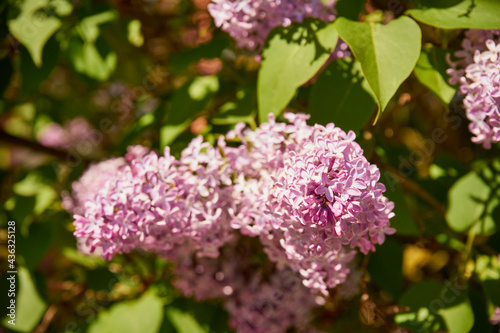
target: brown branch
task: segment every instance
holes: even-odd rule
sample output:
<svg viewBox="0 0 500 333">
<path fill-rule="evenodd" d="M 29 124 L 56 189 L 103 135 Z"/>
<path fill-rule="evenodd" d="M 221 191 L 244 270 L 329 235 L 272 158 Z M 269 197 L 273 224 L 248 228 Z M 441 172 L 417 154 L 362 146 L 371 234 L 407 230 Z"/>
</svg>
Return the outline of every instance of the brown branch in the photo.
<svg viewBox="0 0 500 333">
<path fill-rule="evenodd" d="M 436 210 L 440 215 L 445 216 L 446 210 L 444 206 L 434 197 L 419 185 L 417 183 L 406 177 L 402 177 L 398 171 L 398 170 L 391 166 L 386 164 L 375 154 L 374 154 L 373 158 L 376 164 L 391 174 L 400 185 L 404 189 L 411 192 L 416 194 Z"/>
<path fill-rule="evenodd" d="M 55 157 L 66 163 L 69 163 L 76 158 L 73 154 L 67 151 L 62 150 L 45 146 L 37 142 L 32 141 L 9 134 L 2 130 L 0 130 L 0 142 L 4 142 L 13 145 L 29 149 L 35 152 L 41 153 Z M 80 156 L 77 158 L 81 158 Z"/>
<path fill-rule="evenodd" d="M 58 310 L 58 309 L 56 305 L 52 304 L 47 310 L 45 313 L 41 323 L 37 326 L 33 332 L 36 333 L 40 333 L 47 332 L 47 330 L 49 326 L 51 321 L 52 321 Z"/>
</svg>

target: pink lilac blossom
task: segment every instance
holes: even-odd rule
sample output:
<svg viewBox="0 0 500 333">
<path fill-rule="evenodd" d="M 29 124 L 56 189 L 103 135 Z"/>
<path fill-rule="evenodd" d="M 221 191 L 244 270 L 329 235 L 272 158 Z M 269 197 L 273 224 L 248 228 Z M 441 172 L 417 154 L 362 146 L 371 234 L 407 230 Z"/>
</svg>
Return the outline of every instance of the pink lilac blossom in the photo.
<svg viewBox="0 0 500 333">
<path fill-rule="evenodd" d="M 126 160 L 123 158 L 112 158 L 98 163 L 92 164 L 89 167 L 77 181 L 73 182 L 72 187 L 72 196 L 65 192 L 62 193 L 63 201 L 63 206 L 68 212 L 76 214 L 84 214 L 85 210 L 85 202 L 88 200 L 93 200 L 99 189 L 103 187 L 107 180 L 114 177 L 122 167 L 126 165 Z"/>
<path fill-rule="evenodd" d="M 38 141 L 42 144 L 49 147 L 66 149 L 75 148 L 82 151 L 77 153 L 88 155 L 87 150 L 88 143 L 95 145 L 100 139 L 100 135 L 88 122 L 85 118 L 78 117 L 67 122 L 62 126 L 56 123 L 50 123 L 43 129 L 41 131 L 38 136 Z"/>
<path fill-rule="evenodd" d="M 499 74 L 500 60 L 498 56 L 500 49 L 500 30 L 472 30 L 465 31 L 465 37 L 462 42 L 462 49 L 454 53 L 456 60 L 452 61 L 449 54 L 447 60 L 451 67 L 447 71 L 450 84 L 460 83 L 459 93 L 465 96 L 463 103 L 467 118 L 470 120 L 469 127 L 470 132 L 474 135 L 471 140 L 475 143 L 482 144 L 484 148 L 489 149 L 491 145 L 500 141 L 500 113 L 499 109 L 500 99 L 500 91 Z"/>
<path fill-rule="evenodd" d="M 127 153 L 125 158 L 118 157 L 91 164 L 79 179 L 72 184 L 72 194 L 65 192 L 62 193 L 63 202 L 63 206 L 69 213 L 82 215 L 85 211 L 85 202 L 89 200 L 94 200 L 95 196 L 99 190 L 103 187 L 107 180 L 112 178 L 129 162 L 136 158 L 141 158 L 149 152 L 148 148 L 141 146 L 131 146 L 127 148 Z"/>
<path fill-rule="evenodd" d="M 299 277 L 290 270 L 283 270 L 273 273 L 268 281 L 263 281 L 258 275 L 253 277 L 245 287 L 241 289 L 232 297 L 227 300 L 225 306 L 230 314 L 230 325 L 239 333 L 279 333 L 286 332 L 289 328 L 293 327 L 298 331 L 302 331 L 310 325 L 311 317 L 311 311 L 316 305 L 314 295 L 311 294 L 309 290 L 302 285 Z"/>
<path fill-rule="evenodd" d="M 215 21 L 215 25 L 228 33 L 236 41 L 239 48 L 243 48 L 253 51 L 260 51 L 263 47 L 266 39 L 271 30 L 279 26 L 287 27 L 294 22 L 302 22 L 304 19 L 312 17 L 328 22 L 334 21 L 336 17 L 335 5 L 335 1 L 331 0 L 325 3 L 320 0 L 244 0 L 240 1 L 230 0 L 214 0 L 208 6 L 208 10 Z"/>
<path fill-rule="evenodd" d="M 100 189 L 104 186 L 106 182 L 120 172 L 122 168 L 135 158 L 140 158 L 149 152 L 148 148 L 141 146 L 129 146 L 125 158 L 113 158 L 97 163 L 91 164 L 81 177 L 72 184 L 72 194 L 70 195 L 66 190 L 61 193 L 63 207 L 71 214 L 83 215 L 85 212 L 85 202 L 93 200 Z M 87 238 L 79 238 L 77 244 L 78 249 L 83 253 L 91 254 L 91 248 L 87 244 Z M 102 255 L 102 248 L 94 249 L 93 254 L 98 255 Z"/>
<path fill-rule="evenodd" d="M 450 76 L 449 81 L 450 84 L 454 85 L 460 82 L 460 78 L 464 76 L 465 72 L 465 68 L 473 62 L 475 52 L 478 50 L 482 52 L 487 50 L 486 41 L 491 40 L 499 44 L 500 40 L 500 30 L 488 30 L 470 29 L 465 32 L 465 37 L 461 42 L 462 49 L 455 52 L 454 56 L 456 59 L 452 61 L 450 54 L 447 55 L 447 61 L 450 66 L 446 73 Z"/>
<path fill-rule="evenodd" d="M 465 95 L 463 103 L 466 113 L 467 118 L 470 120 L 469 127 L 470 132 L 474 135 L 471 140 L 475 143 L 482 144 L 484 148 L 490 149 L 491 145 L 500 141 L 500 60 L 499 56 L 500 50 L 500 44 L 496 44 L 493 40 L 487 40 L 486 43 L 487 50 L 482 52 L 476 50 L 473 58 L 473 62 L 465 68 L 465 74 L 460 79 L 460 93 Z"/>
</svg>

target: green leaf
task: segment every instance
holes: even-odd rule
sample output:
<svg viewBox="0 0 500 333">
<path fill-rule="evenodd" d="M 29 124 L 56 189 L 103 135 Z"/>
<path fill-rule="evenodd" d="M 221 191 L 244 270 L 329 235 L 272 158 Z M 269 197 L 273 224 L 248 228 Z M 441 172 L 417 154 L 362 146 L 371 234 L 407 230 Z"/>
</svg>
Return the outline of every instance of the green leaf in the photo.
<svg viewBox="0 0 500 333">
<path fill-rule="evenodd" d="M 20 7 L 12 6 L 9 19 L 7 23 L 10 31 L 18 41 L 27 48 L 36 66 L 41 68 L 42 62 L 42 52 L 45 44 L 54 33 L 60 28 L 61 24 L 60 17 L 65 16 L 70 14 L 72 10 L 72 6 L 69 2 L 62 0 L 58 1 L 44 0 L 25 0 L 16 2 Z M 16 16 L 16 11 L 20 12 Z"/>
<path fill-rule="evenodd" d="M 422 50 L 416 66 L 414 70 L 415 74 L 419 81 L 427 87 L 446 104 L 450 103 L 456 91 L 457 90 L 448 84 L 446 70 L 450 66 L 446 63 L 445 56 L 448 51 L 434 47 L 430 47 Z"/>
<path fill-rule="evenodd" d="M 268 43 L 262 54 L 263 58 L 258 76 L 257 90 L 258 98 L 259 120 L 265 122 L 269 113 L 279 114 L 288 104 L 296 92 L 296 89 L 313 77 L 329 57 L 337 42 L 338 37 L 333 24 L 325 25 L 317 21 L 306 20 L 301 24 L 293 24 L 287 28 L 282 27 L 275 29 L 268 38 Z"/>
<path fill-rule="evenodd" d="M 28 230 L 30 225 L 33 221 L 34 216 L 39 215 L 49 207 L 57 197 L 57 193 L 53 187 L 44 182 L 41 175 L 33 171 L 27 174 L 24 178 L 13 185 L 13 191 L 16 195 L 11 198 L 13 205 L 11 210 L 13 216 L 18 222 L 20 231 L 24 237 L 28 237 Z"/>
<path fill-rule="evenodd" d="M 309 112 L 311 115 L 311 122 L 315 123 L 324 124 L 331 122 L 346 131 L 352 130 L 358 133 L 369 119 L 376 105 L 369 86 L 363 76 L 359 62 L 355 61 L 350 58 L 337 60 L 328 65 L 317 79 L 311 90 L 309 101 Z"/>
<path fill-rule="evenodd" d="M 449 191 L 449 200 L 446 218 L 449 226 L 454 230 L 460 232 L 464 232 L 474 226 L 476 234 L 492 235 L 498 228 L 495 221 L 499 219 L 494 217 L 498 212 L 497 208 L 500 203 L 499 197 L 493 193 L 494 189 L 493 187 L 494 181 L 486 179 L 484 176 L 476 172 L 470 172 L 458 180 Z"/>
<path fill-rule="evenodd" d="M 392 294 L 395 299 L 399 297 L 403 284 L 402 263 L 403 265 L 403 248 L 400 243 L 392 239 L 388 238 L 383 244 L 377 247 L 377 251 L 371 255 L 368 265 L 368 271 L 372 279 L 380 286 Z"/>
<path fill-rule="evenodd" d="M 339 35 L 349 46 L 356 58 L 361 64 L 362 71 L 377 99 L 379 110 L 378 117 L 385 108 L 401 84 L 411 73 L 420 55 L 421 41 L 421 32 L 418 24 L 411 19 L 403 16 L 390 22 L 386 25 L 370 22 L 356 22 L 343 18 L 336 19 L 335 26 Z"/>
<path fill-rule="evenodd" d="M 105 81 L 112 73 L 115 70 L 117 58 L 116 53 L 110 50 L 106 47 L 102 47 L 100 51 L 94 42 L 83 42 L 79 37 L 75 36 L 68 45 L 69 57 L 74 68 L 78 72 L 99 81 Z"/>
<path fill-rule="evenodd" d="M 117 56 L 115 52 L 110 47 L 109 43 L 102 37 L 100 32 L 101 26 L 116 19 L 118 15 L 114 10 L 105 11 L 83 18 L 76 27 L 76 33 L 70 41 L 68 45 L 68 54 L 74 69 L 78 72 L 98 81 L 103 81 L 109 78 L 116 68 Z"/>
<path fill-rule="evenodd" d="M 32 332 L 35 327 L 37 326 L 46 310 L 47 306 L 44 300 L 39 295 L 28 269 L 22 266 L 17 266 L 17 279 L 16 286 L 18 286 L 17 294 L 15 300 L 15 325 L 12 325 L 7 322 L 12 319 L 8 316 L 2 320 L 2 324 L 12 330 L 20 332 Z M 16 275 L 8 274 L 8 277 Z"/>
<path fill-rule="evenodd" d="M 116 19 L 119 15 L 114 11 L 110 10 L 108 11 L 100 12 L 100 13 L 86 17 L 81 20 L 77 28 L 81 36 L 85 42 L 90 43 L 95 43 L 100 34 L 99 26 L 112 21 Z"/>
<path fill-rule="evenodd" d="M 204 76 L 196 78 L 182 87 L 174 94 L 167 113 L 168 118 L 166 124 L 161 128 L 160 137 L 160 148 L 162 149 L 166 146 L 170 145 L 178 136 L 188 128 L 195 115 L 203 110 L 207 104 L 219 88 L 219 82 L 217 76 Z"/>
<path fill-rule="evenodd" d="M 142 46 L 144 42 L 144 37 L 141 31 L 141 21 L 137 19 L 135 19 L 130 21 L 127 27 L 127 38 L 130 43 L 135 46 L 138 47 Z"/>
<path fill-rule="evenodd" d="M 113 333 L 117 332 L 138 333 L 156 333 L 159 329 L 163 319 L 164 314 L 163 309 L 163 303 L 159 297 L 152 291 L 148 291 L 139 298 L 139 299 L 117 303 L 108 310 L 99 313 L 98 317 L 89 325 L 88 333 Z"/>
<path fill-rule="evenodd" d="M 400 300 L 401 305 L 410 307 L 410 312 L 399 314 L 395 317 L 395 322 L 416 332 L 424 332 L 447 331 L 450 333 L 468 333 L 473 326 L 474 322 L 474 316 L 468 296 L 466 286 L 455 284 L 449 282 L 445 284 L 435 281 L 423 281 L 415 284 L 410 287 Z"/>
<path fill-rule="evenodd" d="M 432 26 L 447 29 L 500 29 L 500 22 L 499 18 L 500 12 L 500 2 L 497 0 L 421 0 L 416 8 L 407 11 L 407 13 L 419 21 Z"/>
<path fill-rule="evenodd" d="M 191 314 L 182 311 L 173 307 L 167 307 L 167 316 L 172 324 L 174 326 L 178 333 L 207 333 L 208 330 L 201 326 Z"/>
<path fill-rule="evenodd" d="M 32 212 L 37 215 L 41 213 L 54 201 L 57 196 L 57 192 L 55 191 L 53 187 L 43 182 L 43 181 L 39 175 L 33 172 L 31 172 L 22 180 L 14 185 L 13 189 L 16 194 L 24 196 L 35 196 L 36 200 L 34 208 Z"/>
<path fill-rule="evenodd" d="M 500 306 L 500 264 L 496 256 L 491 256 L 483 255 L 478 257 L 476 264 L 475 269 L 478 274 L 479 278 L 482 282 L 487 296 L 490 301 L 496 306 Z"/>
</svg>

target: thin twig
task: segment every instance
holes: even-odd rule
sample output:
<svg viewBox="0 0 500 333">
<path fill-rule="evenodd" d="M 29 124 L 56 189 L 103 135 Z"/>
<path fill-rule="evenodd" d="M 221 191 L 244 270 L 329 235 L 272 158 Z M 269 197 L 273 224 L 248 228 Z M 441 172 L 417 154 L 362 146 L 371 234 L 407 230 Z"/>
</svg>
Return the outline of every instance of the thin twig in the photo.
<svg viewBox="0 0 500 333">
<path fill-rule="evenodd" d="M 386 164 L 380 160 L 376 154 L 374 157 L 375 163 L 385 170 L 389 172 L 402 187 L 408 191 L 416 194 L 420 197 L 435 209 L 438 213 L 444 217 L 446 210 L 444 206 L 434 197 L 419 185 L 415 182 L 408 178 L 402 177 L 396 169 L 391 166 Z"/>
<path fill-rule="evenodd" d="M 51 322 L 55 316 L 58 310 L 57 306 L 53 303 L 47 310 L 45 313 L 41 322 L 35 329 L 33 332 L 36 333 L 40 333 L 47 332 L 47 330 Z"/>
<path fill-rule="evenodd" d="M 55 157 L 62 161 L 66 163 L 70 163 L 74 160 L 75 156 L 71 153 L 66 151 L 45 146 L 37 142 L 32 141 L 9 134 L 2 130 L 0 130 L 0 142 L 3 142 L 21 147 L 29 149 L 35 152 L 41 153 Z"/>
</svg>

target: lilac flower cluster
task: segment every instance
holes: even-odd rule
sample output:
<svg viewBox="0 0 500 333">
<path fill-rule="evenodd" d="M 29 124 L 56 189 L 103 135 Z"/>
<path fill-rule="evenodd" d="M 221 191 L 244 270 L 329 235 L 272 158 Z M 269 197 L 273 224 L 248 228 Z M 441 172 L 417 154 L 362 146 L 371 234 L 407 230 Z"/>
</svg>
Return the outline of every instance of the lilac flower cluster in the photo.
<svg viewBox="0 0 500 333">
<path fill-rule="evenodd" d="M 214 19 L 215 25 L 228 33 L 236 41 L 239 48 L 243 48 L 253 51 L 260 51 L 263 47 L 266 39 L 271 30 L 279 26 L 287 27 L 295 22 L 301 22 L 307 18 L 316 18 L 328 22 L 334 21 L 336 17 L 335 4 L 334 0 L 325 1 L 317 0 L 245 0 L 241 1 L 229 0 L 214 0 L 208 6 L 208 10 Z M 336 58 L 341 58 L 350 55 L 346 44 L 343 42 L 337 44 L 337 47 L 331 55 Z"/>
<path fill-rule="evenodd" d="M 309 126 L 306 122 L 308 116 L 301 114 L 284 114 L 289 123 L 278 123 L 271 114 L 268 121 L 253 131 L 240 123 L 224 137 L 220 137 L 215 148 L 198 137 L 192 141 L 177 161 L 166 148 L 162 157 L 138 147 L 132 147 L 126 157 L 105 161 L 91 167 L 73 187 L 73 210 L 75 214 L 75 235 L 89 252 L 101 252 L 105 259 L 134 250 L 150 251 L 177 263 L 175 285 L 187 296 L 199 299 L 223 298 L 232 318 L 231 324 L 240 332 L 261 332 L 263 326 L 268 331 L 283 332 L 283 322 L 290 326 L 304 327 L 311 309 L 334 288 L 336 296 L 349 297 L 356 293 L 361 275 L 355 269 L 356 248 L 365 253 L 375 250 L 375 245 L 384 243 L 385 235 L 396 231 L 388 226 L 394 204 L 382 195 L 386 188 L 379 182 L 380 174 L 378 168 L 367 161 L 352 132 L 346 133 L 332 124 Z M 261 267 L 251 267 L 249 251 L 238 253 L 247 239 L 256 241 L 267 256 L 267 271 Z M 289 293 L 282 274 L 303 282 Z M 226 140 L 240 140 L 240 145 L 230 145 Z M 271 306 L 267 303 L 271 296 L 276 298 Z M 349 275 L 351 283 L 343 285 Z M 265 324 L 254 326 L 261 319 Z"/>
<path fill-rule="evenodd" d="M 333 288 L 344 282 L 350 271 L 349 266 L 355 255 L 354 249 L 358 248 L 364 253 L 375 250 L 374 244 L 383 244 L 386 235 L 396 231 L 389 227 L 389 220 L 392 216 L 393 203 L 382 195 L 386 188 L 379 182 L 380 174 L 378 168 L 370 164 L 362 154 L 362 150 L 354 140 L 355 136 L 353 132 L 346 133 L 332 124 L 310 126 L 306 124 L 307 115 L 285 114 L 291 124 L 277 123 L 271 115 L 269 121 L 254 131 L 248 130 L 243 131 L 241 126 L 228 133 L 229 137 L 238 136 L 244 144 L 237 148 L 227 148 L 226 156 L 233 156 L 233 167 L 240 176 L 235 185 L 234 198 L 243 205 L 237 205 L 237 214 L 233 213 L 232 227 L 246 235 L 259 237 L 270 260 L 282 267 L 287 267 L 300 273 L 306 286 L 327 295 L 327 288 Z"/>
<path fill-rule="evenodd" d="M 127 252 L 137 249 L 154 252 L 166 257 L 175 247 L 176 253 L 187 250 L 196 251 L 205 256 L 218 256 L 218 248 L 232 236 L 226 223 L 220 222 L 228 218 L 225 205 L 229 202 L 224 186 L 231 183 L 218 150 L 199 139 L 195 140 L 186 148 L 180 162 L 171 156 L 168 147 L 160 158 L 153 151 L 142 157 L 134 158 L 126 165 L 122 166 L 113 178 L 108 179 L 91 200 L 85 202 L 85 214 L 75 216 L 75 237 L 85 239 L 92 252 L 97 247 L 103 248 L 103 257 L 110 260 L 115 254 Z"/>
<path fill-rule="evenodd" d="M 486 40 L 492 40 L 496 43 L 500 43 L 500 30 L 488 30 L 470 29 L 465 32 L 465 37 L 461 42 L 462 49 L 455 52 L 454 55 L 456 60 L 452 61 L 449 53 L 447 56 L 447 61 L 450 66 L 446 73 L 450 76 L 449 83 L 454 85 L 460 82 L 460 78 L 464 76 L 466 67 L 472 63 L 475 55 L 476 51 L 487 51 Z"/>
<path fill-rule="evenodd" d="M 460 93 L 465 96 L 463 103 L 469 123 L 469 130 L 475 136 L 471 139 L 475 143 L 482 144 L 484 148 L 489 149 L 491 145 L 500 141 L 500 60 L 499 56 L 500 50 L 500 30 L 470 30 L 466 33 L 467 37 L 462 44 L 464 49 L 455 54 L 463 59 L 453 64 L 448 71 L 451 77 L 449 83 L 456 83 L 459 77 L 460 87 Z"/>
</svg>

